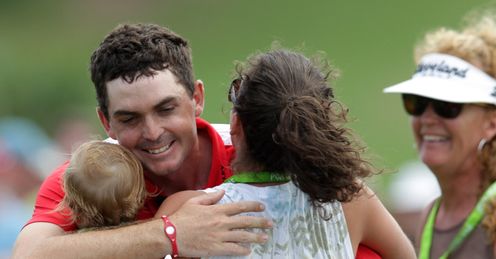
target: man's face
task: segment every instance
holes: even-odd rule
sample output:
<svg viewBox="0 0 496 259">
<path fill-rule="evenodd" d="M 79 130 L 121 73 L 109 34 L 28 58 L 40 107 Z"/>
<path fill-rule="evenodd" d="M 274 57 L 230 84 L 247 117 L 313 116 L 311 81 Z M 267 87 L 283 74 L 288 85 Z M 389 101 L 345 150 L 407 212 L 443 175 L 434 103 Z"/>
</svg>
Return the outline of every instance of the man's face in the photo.
<svg viewBox="0 0 496 259">
<path fill-rule="evenodd" d="M 108 135 L 130 150 L 138 157 L 149 172 L 159 176 L 166 175 L 179 169 L 193 150 L 198 150 L 198 141 L 195 118 L 200 115 L 203 109 L 203 85 L 199 80 L 195 84 L 195 90 L 191 99 L 183 85 L 179 84 L 176 78 L 169 70 L 165 69 L 150 77 L 141 77 L 130 84 L 120 78 L 107 82 L 109 120 L 107 120 L 99 110 L 99 116 Z"/>
</svg>

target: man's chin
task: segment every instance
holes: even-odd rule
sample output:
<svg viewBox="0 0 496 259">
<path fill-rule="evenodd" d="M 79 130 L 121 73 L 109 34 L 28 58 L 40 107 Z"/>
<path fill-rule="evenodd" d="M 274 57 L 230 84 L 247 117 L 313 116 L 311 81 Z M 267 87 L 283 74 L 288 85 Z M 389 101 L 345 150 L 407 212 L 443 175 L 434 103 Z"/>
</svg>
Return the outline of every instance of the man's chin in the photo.
<svg viewBox="0 0 496 259">
<path fill-rule="evenodd" d="M 166 164 L 168 165 L 144 165 L 145 171 L 146 171 L 150 174 L 157 176 L 165 176 L 169 175 L 173 172 L 178 171 L 177 166 L 173 166 L 170 164 Z"/>
</svg>

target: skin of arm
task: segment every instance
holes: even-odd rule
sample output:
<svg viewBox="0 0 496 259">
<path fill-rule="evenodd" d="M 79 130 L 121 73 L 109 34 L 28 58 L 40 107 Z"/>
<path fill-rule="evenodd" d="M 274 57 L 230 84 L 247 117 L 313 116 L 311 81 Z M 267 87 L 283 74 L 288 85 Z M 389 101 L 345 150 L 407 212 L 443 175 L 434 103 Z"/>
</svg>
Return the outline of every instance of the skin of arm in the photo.
<svg viewBox="0 0 496 259">
<path fill-rule="evenodd" d="M 396 221 L 383 205 L 378 198 L 369 188 L 365 187 L 358 197 L 352 201 L 347 203 L 343 203 L 343 207 L 354 251 L 356 252 L 359 244 L 363 244 L 371 248 L 381 255 L 384 259 L 393 258 L 416 258 L 415 252 L 413 246 Z"/>
<path fill-rule="evenodd" d="M 157 211 L 155 215 L 155 218 L 159 218 L 163 215 L 169 215 L 173 214 L 180 208 L 189 200 L 195 197 L 197 197 L 203 194 L 205 194 L 206 193 L 202 191 L 186 190 L 188 191 L 183 191 L 175 193 L 171 195 L 164 200 L 161 205 Z"/>
<path fill-rule="evenodd" d="M 58 226 L 51 223 L 38 222 L 29 224 L 21 231 L 15 244 L 12 258 L 159 258 L 171 252 L 171 245 L 163 231 L 163 223 L 161 219 L 156 219 L 119 228 L 67 234 Z M 180 256 L 197 257 L 207 255 L 244 255 L 250 253 L 249 249 L 239 245 L 238 242 L 265 242 L 268 237 L 240 230 L 230 231 L 236 229 L 256 227 L 261 228 L 271 227 L 272 223 L 265 219 L 257 217 L 230 217 L 243 212 L 264 210 L 262 204 L 255 202 L 243 202 L 221 205 L 213 205 L 224 195 L 223 191 L 199 196 L 189 200 L 175 213 L 168 217 L 177 228 L 177 240 Z"/>
</svg>

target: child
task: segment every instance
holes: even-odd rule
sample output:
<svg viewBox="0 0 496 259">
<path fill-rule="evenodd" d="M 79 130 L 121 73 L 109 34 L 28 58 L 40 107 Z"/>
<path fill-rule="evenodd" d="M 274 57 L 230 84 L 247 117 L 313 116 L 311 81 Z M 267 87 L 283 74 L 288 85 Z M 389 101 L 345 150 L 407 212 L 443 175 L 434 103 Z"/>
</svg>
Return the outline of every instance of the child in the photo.
<svg viewBox="0 0 496 259">
<path fill-rule="evenodd" d="M 93 228 L 118 225 L 135 220 L 139 209 L 143 206 L 147 194 L 142 166 L 139 160 L 129 151 L 119 145 L 96 140 L 83 143 L 73 154 L 68 168 L 63 177 L 63 187 L 66 193 L 59 207 L 61 209 L 69 208 L 72 222 L 76 223 L 79 229 L 86 228 Z"/>
</svg>

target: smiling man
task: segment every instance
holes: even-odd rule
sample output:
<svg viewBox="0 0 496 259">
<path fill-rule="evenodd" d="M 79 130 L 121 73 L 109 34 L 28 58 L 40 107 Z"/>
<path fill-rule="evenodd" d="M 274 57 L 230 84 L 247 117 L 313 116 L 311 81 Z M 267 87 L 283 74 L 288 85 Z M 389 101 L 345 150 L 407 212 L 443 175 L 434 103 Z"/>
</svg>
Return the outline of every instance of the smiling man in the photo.
<svg viewBox="0 0 496 259">
<path fill-rule="evenodd" d="M 153 24 L 120 25 L 108 35 L 91 56 L 91 75 L 96 91 L 98 103 L 97 113 L 104 128 L 108 135 L 133 152 L 143 163 L 148 193 L 155 194 L 148 197 L 138 216 L 140 220 L 152 218 L 165 197 L 178 191 L 216 186 L 232 174 L 228 166 L 234 152 L 231 145 L 225 145 L 220 136 L 210 124 L 199 117 L 203 111 L 204 99 L 204 87 L 202 82 L 194 79 L 191 60 L 191 51 L 186 40 L 168 29 Z M 130 226 L 113 229 L 67 234 L 77 229 L 75 225 L 69 223 L 69 216 L 55 210 L 65 194 L 61 186 L 61 178 L 67 167 L 67 163 L 58 168 L 44 182 L 38 194 L 33 216 L 20 233 L 14 249 L 14 258 L 139 258 L 158 258 L 168 254 L 187 256 L 220 255 L 238 255 L 250 253 L 247 248 L 237 243 L 242 242 L 265 242 L 267 236 L 239 230 L 243 228 L 270 227 L 270 222 L 264 218 L 233 216 L 245 211 L 259 211 L 264 208 L 257 202 L 244 202 L 226 205 L 212 205 L 220 199 L 223 193 L 203 196 L 192 200 L 168 218 L 170 221 L 160 219 L 144 221 Z M 165 227 L 170 226 L 171 222 L 176 226 L 176 239 L 164 232 Z"/>
<path fill-rule="evenodd" d="M 150 177 L 158 180 L 157 185 L 170 194 L 171 186 L 180 184 L 182 188 L 192 189 L 206 185 L 209 174 L 211 162 L 211 148 L 212 144 L 209 136 L 202 131 L 198 134 L 196 123 L 196 119 L 203 111 L 203 85 L 201 81 L 196 81 L 191 94 L 179 83 L 171 70 L 166 69 L 158 71 L 154 71 L 155 75 L 148 77 L 142 77 L 131 83 L 126 82 L 123 78 L 115 79 L 107 83 L 107 89 L 109 96 L 108 120 L 104 111 L 99 110 L 98 114 L 110 138 L 118 139 L 120 144 L 131 150 L 142 162 Z M 198 163 L 185 163 L 185 161 L 198 161 Z M 223 161 L 226 167 L 229 161 Z M 206 124 L 202 120 L 201 124 Z"/>
</svg>

